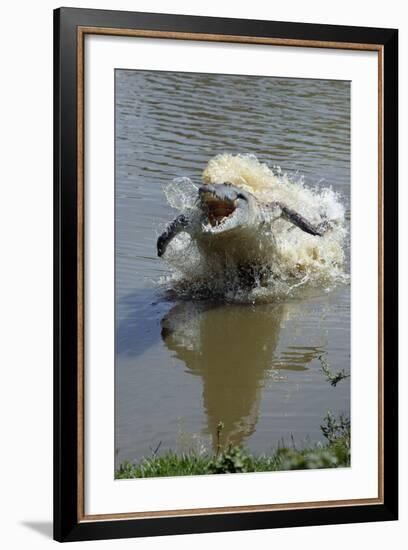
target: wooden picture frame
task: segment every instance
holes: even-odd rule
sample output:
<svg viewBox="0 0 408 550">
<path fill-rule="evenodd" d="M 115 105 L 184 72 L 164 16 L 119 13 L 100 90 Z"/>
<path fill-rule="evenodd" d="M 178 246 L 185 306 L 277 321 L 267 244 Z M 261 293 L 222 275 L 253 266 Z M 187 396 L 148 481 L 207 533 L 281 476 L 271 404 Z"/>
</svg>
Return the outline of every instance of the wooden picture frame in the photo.
<svg viewBox="0 0 408 550">
<path fill-rule="evenodd" d="M 397 386 L 397 228 L 398 72 L 398 35 L 397 30 L 233 19 L 65 8 L 54 11 L 54 361 L 54 538 L 59 541 L 66 541 L 270 528 L 324 524 L 396 520 L 398 507 Z M 91 34 L 212 42 L 333 49 L 377 52 L 379 69 L 378 90 L 379 107 L 378 124 L 378 216 L 379 286 L 378 293 L 379 335 L 378 366 L 378 494 L 375 498 L 265 505 L 242 505 L 231 507 L 94 515 L 85 514 L 84 439 L 84 307 L 84 234 L 87 222 L 84 217 L 84 164 L 86 160 L 84 148 L 84 37 Z"/>
</svg>

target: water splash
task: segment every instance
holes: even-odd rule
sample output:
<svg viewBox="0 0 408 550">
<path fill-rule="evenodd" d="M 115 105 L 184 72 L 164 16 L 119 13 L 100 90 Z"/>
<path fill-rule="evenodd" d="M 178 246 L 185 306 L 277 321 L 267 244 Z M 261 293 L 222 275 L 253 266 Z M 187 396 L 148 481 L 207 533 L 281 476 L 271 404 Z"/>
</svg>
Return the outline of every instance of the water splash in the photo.
<svg viewBox="0 0 408 550">
<path fill-rule="evenodd" d="M 285 297 L 297 295 L 309 288 L 320 288 L 327 292 L 339 284 L 348 281 L 348 275 L 344 269 L 345 259 L 344 245 L 347 234 L 345 210 L 338 193 L 329 187 L 321 189 L 306 186 L 302 177 L 292 178 L 278 167 L 259 162 L 254 155 L 236 154 L 222 154 L 210 159 L 203 173 L 203 183 L 229 182 L 251 192 L 262 202 L 280 201 L 300 213 L 313 224 L 330 223 L 330 229 L 321 237 L 312 236 L 295 228 L 292 224 L 282 219 L 275 220 L 270 226 L 260 231 L 259 246 L 265 259 L 265 265 L 261 270 L 251 274 L 251 283 L 244 281 L 237 265 L 226 249 L 222 269 L 210 254 L 203 252 L 189 236 L 182 233 L 173 240 L 165 257 L 173 269 L 172 274 L 161 281 L 169 289 L 181 297 L 203 299 L 213 298 L 234 302 L 268 302 Z M 170 206 L 182 212 L 196 207 L 197 187 L 189 178 L 177 178 L 165 188 L 165 194 Z"/>
<path fill-rule="evenodd" d="M 173 208 L 181 211 L 193 208 L 195 205 L 197 197 L 197 187 L 189 177 L 177 177 L 163 189 L 168 203 Z"/>
</svg>

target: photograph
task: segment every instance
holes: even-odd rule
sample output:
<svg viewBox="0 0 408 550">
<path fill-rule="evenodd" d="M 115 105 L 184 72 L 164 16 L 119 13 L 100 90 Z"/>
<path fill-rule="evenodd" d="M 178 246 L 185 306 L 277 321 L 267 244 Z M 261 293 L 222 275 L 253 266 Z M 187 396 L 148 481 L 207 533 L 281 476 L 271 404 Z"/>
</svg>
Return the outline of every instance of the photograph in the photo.
<svg viewBox="0 0 408 550">
<path fill-rule="evenodd" d="M 408 92 L 408 22 L 402 4 L 306 2 L 143 0 L 29 3 L 4 3 L 2 112 L 3 146 L 2 243 L 2 430 L 2 547 L 8 550 L 46 550 L 57 543 L 75 543 L 75 549 L 197 550 L 226 549 L 342 550 L 362 546 L 380 550 L 408 539 L 408 438 L 398 436 L 406 430 L 408 369 L 398 367 L 408 361 L 403 335 L 408 333 L 408 246 L 408 217 L 402 209 L 408 198 L 408 168 L 399 155 L 408 148 L 408 125 L 399 124 Z"/>
<path fill-rule="evenodd" d="M 238 531 L 395 520 L 398 516 L 397 357 L 398 328 L 397 287 L 397 127 L 398 29 L 125 11 L 61 8 L 54 11 L 54 539 L 65 541 Z"/>
<path fill-rule="evenodd" d="M 350 80 L 337 80 L 132 69 L 119 68 L 114 70 L 115 150 L 115 396 L 115 479 L 205 475 L 335 468 L 348 468 L 352 465 L 350 391 L 353 376 L 350 365 L 350 277 L 351 173 L 351 121 Z"/>
</svg>

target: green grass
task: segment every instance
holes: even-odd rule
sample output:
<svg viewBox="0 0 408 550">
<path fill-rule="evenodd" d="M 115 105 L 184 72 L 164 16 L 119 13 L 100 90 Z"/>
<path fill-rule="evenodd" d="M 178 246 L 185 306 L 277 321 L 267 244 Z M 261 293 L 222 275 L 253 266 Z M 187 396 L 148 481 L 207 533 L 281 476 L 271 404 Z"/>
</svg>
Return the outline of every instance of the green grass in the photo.
<svg viewBox="0 0 408 550">
<path fill-rule="evenodd" d="M 281 447 L 273 451 L 268 455 L 253 456 L 245 448 L 231 445 L 225 449 L 213 454 L 200 454 L 194 451 L 186 453 L 177 453 L 170 451 L 160 456 L 153 455 L 136 464 L 125 462 L 121 464 L 115 475 L 116 479 L 216 474 L 277 471 L 326 468 L 346 467 L 350 466 L 350 420 L 342 416 L 337 419 L 330 413 L 328 413 L 321 428 L 327 443 L 301 449 L 285 447 Z M 219 438 L 222 428 L 221 422 L 217 433 Z"/>
<path fill-rule="evenodd" d="M 325 374 L 326 380 L 332 385 L 330 386 L 336 387 L 339 382 L 351 376 L 345 372 L 344 369 L 335 373 L 332 371 L 328 363 L 322 355 L 319 358 L 321 365 L 321 371 Z"/>
</svg>

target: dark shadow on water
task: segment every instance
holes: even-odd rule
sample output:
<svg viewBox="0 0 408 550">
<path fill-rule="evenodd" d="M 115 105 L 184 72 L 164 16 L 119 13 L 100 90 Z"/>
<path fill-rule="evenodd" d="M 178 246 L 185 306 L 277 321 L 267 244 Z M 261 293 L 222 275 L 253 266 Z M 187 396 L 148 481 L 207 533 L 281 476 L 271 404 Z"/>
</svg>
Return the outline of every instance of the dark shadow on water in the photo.
<svg viewBox="0 0 408 550">
<path fill-rule="evenodd" d="M 141 289 L 125 296 L 117 306 L 116 336 L 115 349 L 117 355 L 125 355 L 136 357 L 142 354 L 160 340 L 161 328 L 161 319 L 167 313 L 174 303 L 165 300 L 156 289 Z M 125 309 L 126 312 L 118 318 L 118 310 Z"/>
<path fill-rule="evenodd" d="M 53 523 L 50 521 L 22 521 L 21 525 L 36 532 L 45 537 L 49 539 L 53 539 Z"/>
</svg>

